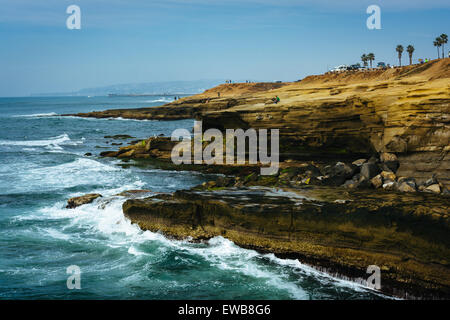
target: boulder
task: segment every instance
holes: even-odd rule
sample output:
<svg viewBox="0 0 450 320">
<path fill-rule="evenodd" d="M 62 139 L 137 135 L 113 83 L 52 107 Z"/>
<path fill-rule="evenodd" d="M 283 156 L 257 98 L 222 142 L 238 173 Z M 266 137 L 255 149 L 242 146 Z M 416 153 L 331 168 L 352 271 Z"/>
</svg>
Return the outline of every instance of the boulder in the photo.
<svg viewBox="0 0 450 320">
<path fill-rule="evenodd" d="M 399 163 L 398 159 L 396 155 L 391 153 L 382 153 L 380 156 L 381 163 L 380 166 L 382 169 L 383 170 L 395 172 L 397 171 L 399 167 Z"/>
<path fill-rule="evenodd" d="M 439 183 L 435 174 L 433 174 L 433 176 L 429 179 L 425 181 L 424 186 L 427 187 L 428 187 L 435 184 L 439 184 Z"/>
<path fill-rule="evenodd" d="M 380 156 L 380 160 L 381 162 L 398 161 L 398 159 L 396 155 L 392 153 L 381 153 Z"/>
<path fill-rule="evenodd" d="M 88 194 L 78 197 L 74 197 L 69 199 L 66 208 L 75 208 L 85 204 L 91 203 L 96 199 L 103 196 L 100 194 Z"/>
<path fill-rule="evenodd" d="M 368 163 L 364 163 L 361 167 L 361 175 L 363 175 L 366 179 L 370 180 L 371 179 L 379 173 L 380 173 L 380 170 L 376 163 L 372 162 L 366 162 Z"/>
<path fill-rule="evenodd" d="M 360 174 L 356 174 L 351 180 L 347 180 L 344 185 L 344 187 L 350 188 L 353 189 L 359 188 L 360 189 L 365 188 L 369 188 L 371 184 L 370 181 Z"/>
<path fill-rule="evenodd" d="M 366 161 L 367 163 L 367 159 L 359 159 L 351 163 L 354 165 L 358 166 L 358 167 L 362 166 Z"/>
<path fill-rule="evenodd" d="M 370 180 L 370 184 L 371 183 L 373 187 L 378 188 L 380 188 L 383 184 L 383 179 L 381 175 L 379 174 L 377 175 Z"/>
<path fill-rule="evenodd" d="M 396 183 L 394 181 L 388 180 L 386 182 L 385 180 L 382 186 L 383 189 L 388 191 L 395 190 L 396 188 Z"/>
<path fill-rule="evenodd" d="M 430 192 L 438 194 L 441 193 L 441 188 L 439 184 L 433 184 L 425 188 L 426 193 L 427 192 Z"/>
<path fill-rule="evenodd" d="M 387 171 L 382 171 L 381 174 L 381 176 L 384 178 L 382 179 L 394 181 L 396 180 L 396 176 L 393 172 Z"/>
<path fill-rule="evenodd" d="M 404 182 L 399 183 L 398 187 L 398 191 L 405 192 L 416 192 L 416 187 L 415 182 L 413 185 L 411 182 L 407 181 L 402 181 Z"/>
</svg>

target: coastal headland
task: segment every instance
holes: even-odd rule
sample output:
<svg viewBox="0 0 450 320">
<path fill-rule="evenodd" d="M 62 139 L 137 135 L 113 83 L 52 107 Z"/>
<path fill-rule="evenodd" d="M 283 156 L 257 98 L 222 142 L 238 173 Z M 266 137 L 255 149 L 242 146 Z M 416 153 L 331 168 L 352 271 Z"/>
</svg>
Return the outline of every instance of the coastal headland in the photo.
<svg viewBox="0 0 450 320">
<path fill-rule="evenodd" d="M 450 196 L 450 58 L 407 67 L 333 73 L 307 77 L 301 81 L 289 83 L 241 83 L 220 85 L 201 94 L 183 98 L 160 107 L 111 110 L 71 115 L 83 117 L 163 120 L 196 119 L 202 121 L 203 129 L 279 129 L 280 149 L 280 170 L 276 175 L 264 176 L 259 174 L 259 165 L 208 165 L 204 164 L 174 165 L 169 157 L 176 142 L 167 137 L 155 137 L 131 143 L 119 149 L 102 152 L 100 156 L 121 158 L 170 170 L 194 170 L 221 174 L 218 178 L 193 189 L 126 201 L 123 206 L 124 214 L 143 229 L 162 232 L 177 239 L 189 237 L 198 241 L 216 236 L 224 236 L 241 246 L 296 259 L 327 272 L 355 280 L 367 278 L 366 270 L 369 265 L 378 265 L 381 270 L 382 292 L 404 298 L 450 298 Z M 272 99 L 277 96 L 281 99 L 276 105 Z"/>
</svg>

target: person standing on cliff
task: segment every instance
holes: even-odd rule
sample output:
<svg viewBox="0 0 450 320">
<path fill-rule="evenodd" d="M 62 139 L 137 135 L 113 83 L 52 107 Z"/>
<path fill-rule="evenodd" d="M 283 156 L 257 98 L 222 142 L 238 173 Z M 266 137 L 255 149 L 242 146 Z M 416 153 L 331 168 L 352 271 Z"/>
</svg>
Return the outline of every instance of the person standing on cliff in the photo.
<svg viewBox="0 0 450 320">
<path fill-rule="evenodd" d="M 277 95 L 274 99 L 274 103 L 276 104 L 280 102 L 280 99 Z"/>
</svg>

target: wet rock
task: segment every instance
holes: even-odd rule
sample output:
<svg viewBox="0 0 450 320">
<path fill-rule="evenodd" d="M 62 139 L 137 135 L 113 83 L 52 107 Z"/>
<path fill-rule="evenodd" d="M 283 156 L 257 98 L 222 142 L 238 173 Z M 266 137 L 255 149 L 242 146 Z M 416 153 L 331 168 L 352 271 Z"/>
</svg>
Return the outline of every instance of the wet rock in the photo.
<svg viewBox="0 0 450 320">
<path fill-rule="evenodd" d="M 129 158 L 133 157 L 133 155 L 137 152 L 134 150 L 129 150 L 129 151 L 122 153 L 118 155 L 118 158 Z"/>
<path fill-rule="evenodd" d="M 361 167 L 361 175 L 363 175 L 366 179 L 370 180 L 371 179 L 379 173 L 380 173 L 380 170 L 376 163 L 372 161 L 373 162 L 364 163 Z"/>
<path fill-rule="evenodd" d="M 118 194 L 116 194 L 116 196 L 131 197 L 141 196 L 145 194 L 147 194 L 152 192 L 151 190 L 147 190 L 143 189 L 145 190 L 130 190 L 124 191 Z"/>
<path fill-rule="evenodd" d="M 103 151 L 105 152 L 101 152 L 100 155 L 102 157 L 116 157 L 118 154 L 118 152 L 114 151 Z"/>
<path fill-rule="evenodd" d="M 234 185 L 235 181 L 235 179 L 231 177 L 221 177 L 223 176 L 216 178 L 216 185 L 219 187 L 230 187 Z"/>
<path fill-rule="evenodd" d="M 78 207 L 82 205 L 91 203 L 96 199 L 103 196 L 100 194 L 88 194 L 78 197 L 74 197 L 69 199 L 66 208 L 74 208 Z"/>
<path fill-rule="evenodd" d="M 202 240 L 222 236 L 243 247 L 288 257 L 337 273 L 358 277 L 364 277 L 368 265 L 377 260 L 384 270 L 382 291 L 387 292 L 407 292 L 418 297 L 450 297 L 450 281 L 447 261 L 450 254 L 449 237 L 449 202 L 442 197 L 432 194 L 395 194 L 375 191 L 350 190 L 345 192 L 333 188 L 305 186 L 301 188 L 230 188 L 212 191 L 179 191 L 172 194 L 163 194 L 143 199 L 127 200 L 123 206 L 125 216 L 144 230 L 159 231 L 169 236 L 182 239 L 189 237 L 194 240 Z"/>
<path fill-rule="evenodd" d="M 93 155 L 92 154 L 92 153 L 88 152 L 83 155 L 88 157 Z"/>
<path fill-rule="evenodd" d="M 129 135 L 124 134 L 120 134 L 118 135 L 108 136 L 104 136 L 105 139 L 134 139 L 136 138 Z"/>
</svg>

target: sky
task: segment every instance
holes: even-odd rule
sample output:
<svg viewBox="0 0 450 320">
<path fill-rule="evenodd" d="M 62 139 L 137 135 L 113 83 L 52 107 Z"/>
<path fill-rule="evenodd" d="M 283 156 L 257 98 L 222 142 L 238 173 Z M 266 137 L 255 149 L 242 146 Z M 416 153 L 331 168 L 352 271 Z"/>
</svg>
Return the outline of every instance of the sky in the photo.
<svg viewBox="0 0 450 320">
<path fill-rule="evenodd" d="M 83 88 L 130 83 L 182 80 L 220 79 L 267 81 L 294 81 L 311 74 L 320 74 L 337 65 L 358 63 L 363 53 L 374 52 L 376 62 L 381 61 L 392 64 L 398 64 L 395 48 L 398 44 L 407 45 L 412 44 L 415 48 L 414 58 L 437 58 L 437 51 L 432 41 L 442 33 L 450 34 L 450 1 L 446 0 L 368 0 L 240 0 L 0 0 L 0 96 L 25 96 L 35 93 L 76 91 Z M 78 5 L 81 10 L 81 30 L 69 30 L 66 26 L 67 15 L 66 10 L 69 5 Z M 366 25 L 368 5 L 378 5 L 381 10 L 381 30 L 369 30 Z M 403 63 L 408 63 L 407 54 L 404 54 Z"/>
</svg>

